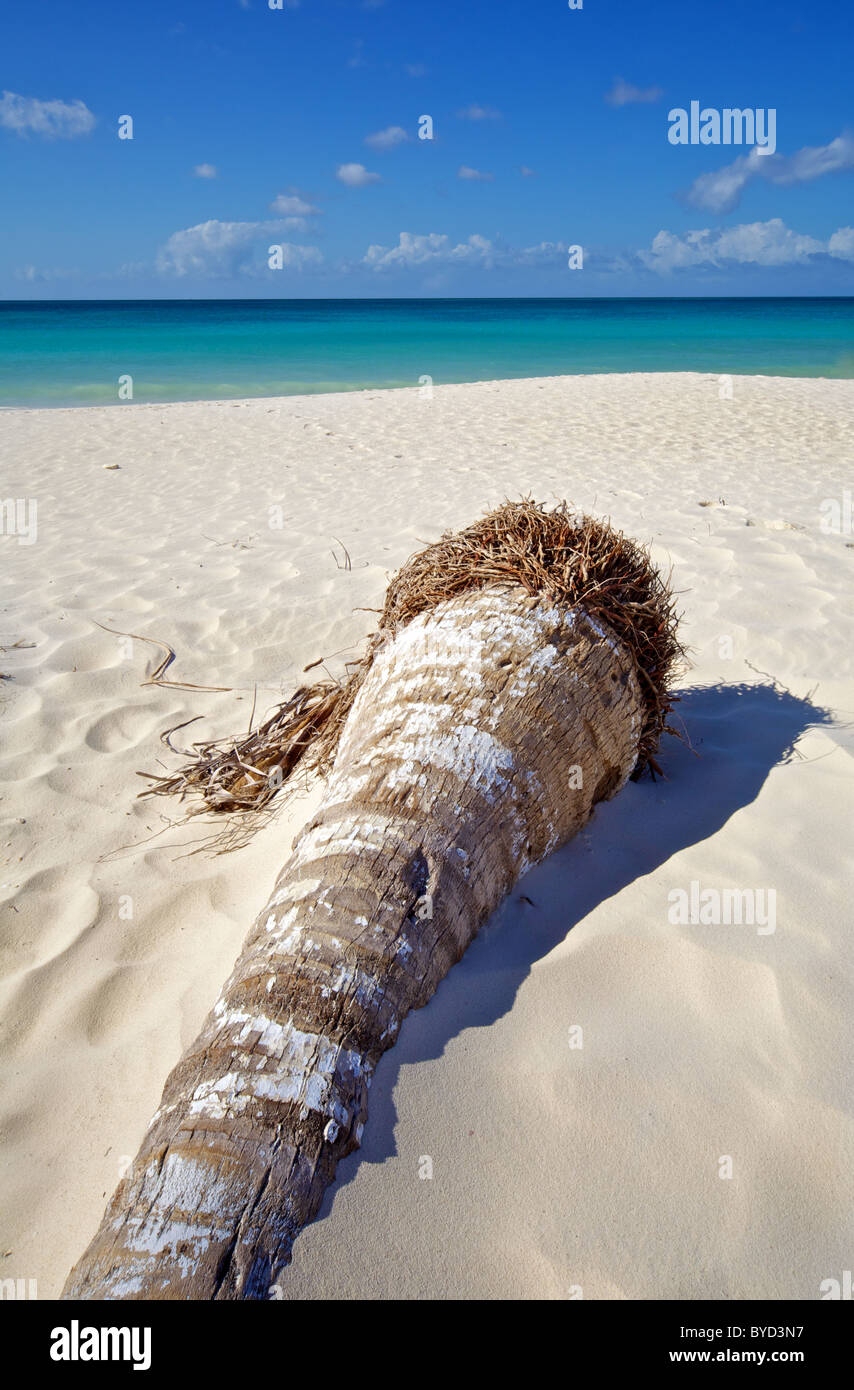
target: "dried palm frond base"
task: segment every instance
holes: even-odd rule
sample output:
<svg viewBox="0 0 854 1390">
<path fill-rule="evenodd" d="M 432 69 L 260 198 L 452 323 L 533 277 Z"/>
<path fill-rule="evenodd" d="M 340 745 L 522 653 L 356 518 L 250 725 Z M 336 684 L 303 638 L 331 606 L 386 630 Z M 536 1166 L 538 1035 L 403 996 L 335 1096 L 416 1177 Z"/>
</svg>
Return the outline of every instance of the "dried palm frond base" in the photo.
<svg viewBox="0 0 854 1390">
<path fill-rule="evenodd" d="M 343 683 L 325 680 L 299 689 L 257 728 L 243 738 L 195 744 L 196 758 L 171 775 L 146 774 L 153 784 L 139 795 L 174 795 L 199 798 L 192 812 L 260 813 L 298 771 L 324 773 L 330 768 L 348 713 L 379 649 L 419 614 L 465 592 L 491 586 L 521 586 L 529 595 L 542 594 L 569 608 L 583 603 L 587 615 L 605 620 L 634 658 L 645 700 L 646 718 L 639 742 L 635 779 L 645 770 L 660 774 L 655 755 L 663 731 L 675 700 L 667 685 L 682 651 L 675 634 L 674 600 L 668 585 L 651 564 L 647 550 L 602 521 L 571 511 L 565 502 L 549 510 L 529 499 L 505 504 L 459 532 L 449 534 L 410 558 L 390 583 L 376 632 L 368 640 L 366 650 Z"/>
</svg>

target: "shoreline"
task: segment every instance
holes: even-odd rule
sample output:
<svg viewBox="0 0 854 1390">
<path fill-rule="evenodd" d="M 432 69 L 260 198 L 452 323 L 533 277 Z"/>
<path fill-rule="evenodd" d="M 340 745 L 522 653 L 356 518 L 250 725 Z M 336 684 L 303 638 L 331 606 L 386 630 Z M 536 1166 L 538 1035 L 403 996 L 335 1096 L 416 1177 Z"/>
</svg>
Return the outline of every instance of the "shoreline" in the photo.
<svg viewBox="0 0 854 1390">
<path fill-rule="evenodd" d="M 423 388 L 417 384 L 406 386 L 361 386 L 346 390 L 291 393 L 267 396 L 216 397 L 158 401 L 117 401 L 96 404 L 30 405 L 0 405 L 0 415 L 93 411 L 122 409 L 127 412 L 175 407 L 202 407 L 273 406 L 287 403 L 304 404 L 318 400 L 401 394 L 423 399 Z M 647 378 L 652 380 L 697 379 L 718 383 L 722 381 L 766 381 L 776 383 L 837 383 L 854 382 L 854 376 L 818 376 L 791 374 L 777 375 L 766 373 L 721 373 L 699 370 L 679 371 L 645 371 L 569 373 L 543 376 L 483 378 L 475 380 L 432 384 L 431 392 L 535 384 Z"/>
</svg>

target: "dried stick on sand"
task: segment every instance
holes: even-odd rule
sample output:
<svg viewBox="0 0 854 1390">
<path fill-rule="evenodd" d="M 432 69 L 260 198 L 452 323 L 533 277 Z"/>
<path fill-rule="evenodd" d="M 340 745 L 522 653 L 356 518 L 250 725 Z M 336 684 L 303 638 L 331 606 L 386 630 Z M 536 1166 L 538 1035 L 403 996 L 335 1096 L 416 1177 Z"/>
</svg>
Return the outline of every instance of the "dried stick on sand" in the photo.
<svg viewBox="0 0 854 1390">
<path fill-rule="evenodd" d="M 407 1011 L 423 1005 L 521 874 L 583 827 L 594 807 L 653 761 L 671 703 L 667 682 L 679 653 L 671 595 L 643 550 L 603 523 L 525 502 L 506 506 L 413 557 L 392 582 L 376 636 L 348 683 L 303 689 L 255 734 L 225 750 L 203 749 L 197 762 L 153 789 L 199 793 L 210 808 L 253 810 L 270 797 L 269 769 L 317 768 L 327 774 L 324 802 L 300 835 L 204 1029 L 169 1076 L 158 1112 L 94 1239 L 68 1278 L 66 1298 L 264 1299 L 288 1262 L 298 1231 L 315 1216 L 339 1160 L 359 1145 L 366 1118 L 368 1086 L 379 1058 L 394 1042 Z"/>
</svg>

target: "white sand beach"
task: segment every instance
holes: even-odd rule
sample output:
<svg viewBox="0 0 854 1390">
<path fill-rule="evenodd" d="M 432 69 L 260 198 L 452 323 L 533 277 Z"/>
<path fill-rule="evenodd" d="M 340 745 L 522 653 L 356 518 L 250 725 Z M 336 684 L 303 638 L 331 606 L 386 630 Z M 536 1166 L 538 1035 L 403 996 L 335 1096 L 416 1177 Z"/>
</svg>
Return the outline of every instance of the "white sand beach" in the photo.
<svg viewBox="0 0 854 1390">
<path fill-rule="evenodd" d="M 319 656 L 338 674 L 371 629 L 390 574 L 416 549 L 508 498 L 566 499 L 644 541 L 679 593 L 690 663 L 677 712 L 688 742 L 667 738 L 660 753 L 666 780 L 634 782 L 598 810 L 583 834 L 526 877 L 377 1068 L 362 1149 L 343 1163 L 318 1220 L 299 1237 L 282 1298 L 818 1299 L 821 1282 L 852 1268 L 851 887 L 854 877 L 854 601 L 854 380 L 734 377 L 729 400 L 715 375 L 638 374 L 507 381 L 418 389 L 207 403 L 0 412 L 0 498 L 37 501 L 37 534 L 0 537 L 0 1135 L 0 1278 L 36 1279 L 39 1298 L 54 1298 L 91 1237 L 157 1106 L 166 1076 L 210 1009 L 319 789 L 309 789 L 237 854 L 187 856 L 210 830 L 164 798 L 137 801 L 141 772 L 179 764 L 158 735 L 200 714 L 176 744 L 238 732 L 284 698 Z M 671 922 L 669 894 L 692 886 L 764 892 L 765 924 Z M 103 627 L 171 645 L 171 679 L 231 689 L 213 693 L 145 685 L 163 652 Z"/>
</svg>

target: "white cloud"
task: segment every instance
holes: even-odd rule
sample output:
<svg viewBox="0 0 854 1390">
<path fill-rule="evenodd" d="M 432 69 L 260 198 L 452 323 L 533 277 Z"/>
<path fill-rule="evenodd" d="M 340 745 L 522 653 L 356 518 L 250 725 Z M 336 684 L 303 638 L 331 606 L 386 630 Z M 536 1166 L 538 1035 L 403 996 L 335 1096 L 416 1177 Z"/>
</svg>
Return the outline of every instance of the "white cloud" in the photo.
<svg viewBox="0 0 854 1390">
<path fill-rule="evenodd" d="M 519 171 L 522 176 L 526 178 L 536 177 L 536 171 L 529 167 L 522 164 Z"/>
<path fill-rule="evenodd" d="M 457 112 L 457 116 L 462 119 L 467 119 L 475 121 L 501 119 L 501 113 L 494 108 L 486 107 L 476 103 L 473 103 Z"/>
<path fill-rule="evenodd" d="M 510 255 L 513 263 L 521 265 L 547 265 L 566 264 L 567 254 L 569 248 L 567 243 L 542 241 L 538 245 L 511 251 Z"/>
<path fill-rule="evenodd" d="M 58 100 L 42 100 L 4 91 L 0 100 L 0 125 L 21 135 L 31 133 L 48 138 L 70 139 L 90 133 L 96 123 L 96 118 L 83 101 L 78 99 L 69 103 Z"/>
<path fill-rule="evenodd" d="M 804 263 L 812 256 L 826 250 L 825 244 L 813 237 L 798 233 L 785 226 L 781 219 L 775 218 L 767 221 L 745 224 L 718 232 L 714 253 L 719 260 L 770 266 Z"/>
<path fill-rule="evenodd" d="M 406 130 L 399 125 L 395 125 L 366 136 L 364 142 L 372 148 L 381 151 L 391 149 L 402 143 L 408 141 L 410 137 Z"/>
<path fill-rule="evenodd" d="M 543 242 L 527 248 L 518 248 L 494 242 L 478 233 L 455 245 L 446 234 L 432 233 L 423 235 L 401 232 L 397 246 L 390 248 L 379 245 L 370 246 L 361 263 L 379 272 L 394 270 L 428 269 L 433 270 L 461 265 L 487 270 L 497 268 L 527 267 L 565 264 L 568 247 L 564 242 Z"/>
<path fill-rule="evenodd" d="M 803 148 L 788 158 L 777 155 L 768 157 L 770 166 L 768 175 L 775 184 L 787 185 L 809 181 L 827 174 L 854 168 L 854 140 L 849 134 L 842 134 L 824 146 Z"/>
<path fill-rule="evenodd" d="M 362 163 L 346 163 L 338 166 L 336 176 L 341 182 L 350 187 L 360 187 L 380 181 L 381 176 L 377 173 L 368 171 Z"/>
<path fill-rule="evenodd" d="M 174 233 L 157 253 L 156 270 L 161 275 L 201 275 L 211 278 L 230 278 L 237 275 L 255 275 L 268 272 L 267 258 L 269 244 L 283 244 L 283 263 L 290 268 L 299 269 L 322 262 L 322 257 L 317 248 L 277 242 L 287 225 L 282 220 L 255 222 L 227 222 L 212 220 Z"/>
<path fill-rule="evenodd" d="M 193 172 L 195 177 L 206 179 L 215 179 L 218 175 L 218 171 L 215 165 L 205 163 L 194 166 Z"/>
<path fill-rule="evenodd" d="M 745 185 L 755 178 L 763 178 L 777 185 L 786 186 L 811 181 L 830 173 L 854 169 L 854 138 L 844 133 L 823 147 L 805 147 L 788 157 L 777 154 L 759 154 L 756 145 L 748 153 L 721 169 L 699 176 L 688 191 L 687 198 L 693 205 L 719 214 L 731 211 L 738 203 Z"/>
<path fill-rule="evenodd" d="M 362 262 L 374 270 L 405 269 L 440 263 L 488 263 L 491 258 L 492 245 L 487 239 L 477 234 L 470 236 L 467 241 L 454 246 L 446 234 L 431 233 L 424 235 L 401 232 L 397 247 L 389 248 L 378 245 L 370 246 Z"/>
<path fill-rule="evenodd" d="M 477 170 L 468 166 L 461 165 L 456 175 L 459 179 L 471 181 L 493 181 L 495 176 L 491 173 Z"/>
<path fill-rule="evenodd" d="M 717 213 L 728 212 L 738 204 L 743 187 L 751 178 L 761 173 L 760 165 L 763 161 L 773 157 L 759 155 L 755 146 L 748 155 L 740 157 L 733 163 L 718 170 L 699 176 L 688 191 L 687 200 L 695 206 Z"/>
<path fill-rule="evenodd" d="M 320 209 L 313 205 L 296 190 L 292 190 L 287 194 L 279 194 L 270 206 L 272 210 L 289 217 L 293 216 L 304 217 L 320 213 Z"/>
<path fill-rule="evenodd" d="M 286 230 L 305 232 L 309 226 L 308 218 L 320 215 L 322 210 L 311 203 L 298 189 L 293 188 L 286 194 L 279 194 L 270 205 L 271 210 L 279 214 L 283 219 L 283 226 Z"/>
<path fill-rule="evenodd" d="M 811 257 L 821 254 L 845 254 L 845 229 L 841 229 L 831 237 L 828 243 L 790 229 L 778 218 L 714 231 L 707 229 L 690 231 L 682 238 L 666 230 L 660 231 L 653 240 L 651 248 L 638 253 L 640 261 L 650 270 L 666 274 L 674 270 L 702 266 L 720 267 L 729 264 L 753 264 L 767 267 L 808 263 Z M 837 251 L 830 250 L 836 238 Z"/>
<path fill-rule="evenodd" d="M 622 78 L 615 78 L 613 88 L 606 94 L 605 99 L 609 104 L 619 107 L 633 103 L 653 103 L 660 99 L 664 92 L 659 86 L 653 86 L 646 88 L 640 88 L 628 83 Z"/>
<path fill-rule="evenodd" d="M 639 260 L 650 269 L 662 273 L 667 273 L 675 269 L 697 265 L 708 259 L 698 247 L 698 242 L 711 237 L 708 229 L 700 232 L 688 232 L 684 239 L 662 228 L 653 239 L 650 250 L 639 251 Z"/>
<path fill-rule="evenodd" d="M 828 244 L 828 251 L 830 255 L 836 258 L 854 261 L 854 228 L 849 226 L 839 229 L 830 236 Z"/>
</svg>

